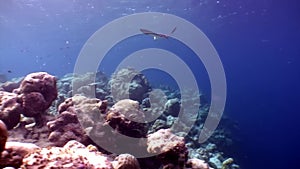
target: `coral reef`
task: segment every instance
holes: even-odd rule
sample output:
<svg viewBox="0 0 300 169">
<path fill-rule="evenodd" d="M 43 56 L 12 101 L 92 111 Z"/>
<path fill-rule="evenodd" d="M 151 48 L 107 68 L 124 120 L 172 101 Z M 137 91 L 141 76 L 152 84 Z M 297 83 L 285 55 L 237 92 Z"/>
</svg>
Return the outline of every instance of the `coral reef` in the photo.
<svg viewBox="0 0 300 169">
<path fill-rule="evenodd" d="M 13 90 L 19 88 L 19 87 L 21 83 L 24 78 L 22 77 L 20 78 L 15 78 L 10 81 L 8 81 L 2 84 L 0 84 L 0 91 L 12 92 Z"/>
<path fill-rule="evenodd" d="M 147 124 L 141 123 L 144 119 L 142 110 L 140 110 L 138 102 L 129 99 L 125 99 L 121 100 L 111 107 L 105 114 L 101 114 L 101 118 L 97 121 L 94 117 L 94 125 L 89 132 L 89 136 L 100 146 L 105 149 L 113 149 L 114 151 L 118 151 L 118 153 L 125 153 L 131 150 L 136 151 L 140 151 L 145 144 L 145 140 L 141 139 L 141 141 L 132 139 L 129 138 L 145 138 L 147 133 Z M 146 153 L 146 148 L 144 150 Z"/>
<path fill-rule="evenodd" d="M 180 103 L 179 99 L 175 98 L 174 99 L 170 99 L 166 102 L 164 110 L 165 114 L 166 115 L 170 115 L 174 117 L 177 117 L 179 112 L 180 112 Z"/>
<path fill-rule="evenodd" d="M 0 120 L 0 154 L 1 154 L 5 147 L 8 136 L 8 132 L 5 124 Z"/>
<path fill-rule="evenodd" d="M 23 162 L 23 158 L 28 154 L 32 152 L 40 149 L 41 148 L 35 145 L 36 144 L 29 143 L 11 142 L 7 142 L 5 148 L 0 157 L 0 168 L 9 167 L 19 168 L 20 166 Z"/>
<path fill-rule="evenodd" d="M 209 165 L 202 160 L 194 158 L 195 159 L 189 159 L 186 164 L 186 169 L 214 169 L 210 167 L 209 166 Z"/>
<path fill-rule="evenodd" d="M 163 114 L 165 108 L 165 104 L 168 102 L 167 98 L 165 94 L 162 90 L 157 89 L 153 89 L 150 93 L 149 91 L 149 96 L 143 100 L 141 105 L 143 108 L 144 113 L 145 111 L 145 116 L 147 120 L 147 122 L 153 122 Z"/>
<path fill-rule="evenodd" d="M 23 112 L 23 108 L 20 100 L 17 94 L 8 92 L 0 91 L 0 120 L 1 120 L 5 123 L 7 128 L 10 129 L 11 129 L 14 127 L 19 123 L 20 119 L 20 114 Z"/>
<path fill-rule="evenodd" d="M 100 121 L 100 116 L 105 113 L 107 106 L 106 101 L 102 101 L 98 99 L 92 99 L 84 96 L 76 95 L 74 97 L 67 99 L 59 106 L 58 110 L 59 114 L 56 119 L 47 123 L 47 125 L 50 131 L 49 139 L 53 144 L 57 146 L 61 146 L 65 144 L 71 140 L 76 140 L 86 145 L 92 143 L 88 136 L 86 131 L 95 126 L 97 121 Z"/>
<path fill-rule="evenodd" d="M 98 99 L 104 100 L 108 100 L 110 105 L 111 103 L 112 105 L 112 100 L 109 95 L 110 94 L 110 90 L 107 84 L 108 84 L 108 79 L 105 74 L 101 72 L 98 72 L 94 73 L 90 72 L 82 75 L 76 74 L 67 74 L 61 78 L 57 80 L 58 93 L 58 97 L 54 102 L 49 111 L 51 115 L 52 114 L 56 114 L 58 106 L 62 103 L 68 98 L 70 98 L 74 95 L 79 94 L 84 96 L 89 97 L 94 94 Z M 73 85 L 75 85 L 75 87 L 73 90 Z"/>
<path fill-rule="evenodd" d="M 42 121 L 41 114 L 45 112 L 50 106 L 57 96 L 56 81 L 55 77 L 44 72 L 36 72 L 38 73 L 33 73 L 26 76 L 22 81 L 19 88 L 13 90 L 13 93 L 0 91 L 0 118 L 6 125 L 8 129 L 12 129 L 14 127 L 19 123 L 20 119 L 20 113 L 28 117 L 34 117 L 37 124 L 41 125 Z"/>
<path fill-rule="evenodd" d="M 103 72 L 95 72 L 97 73 L 92 72 L 88 72 L 88 73 L 82 75 L 78 75 L 74 74 L 72 78 L 69 80 L 62 78 L 60 82 L 64 83 L 63 87 L 65 91 L 68 91 L 71 87 L 71 83 L 69 82 L 73 82 L 73 86 L 75 87 L 72 95 L 79 94 L 89 97 L 91 96 L 91 92 L 95 93 L 95 96 L 100 99 L 104 100 L 109 94 L 109 90 L 107 85 L 108 83 L 108 79 Z"/>
<path fill-rule="evenodd" d="M 43 119 L 44 119 L 43 123 L 40 125 L 36 125 L 35 119 L 31 117 L 26 117 L 22 115 L 19 124 L 14 128 L 10 130 L 9 131 L 9 136 L 8 141 L 19 142 L 33 143 L 37 145 L 42 147 L 51 145 L 48 139 L 49 131 L 47 125 L 46 127 L 46 122 L 54 119 L 55 117 L 47 115 L 43 115 Z"/>
<path fill-rule="evenodd" d="M 50 131 L 49 138 L 48 136 L 49 141 L 53 143 L 53 145 L 58 146 L 62 146 L 71 140 L 76 140 L 82 143 L 86 144 L 90 143 L 88 137 L 78 121 L 76 113 L 73 110 L 73 113 L 70 109 L 67 111 L 65 111 L 58 115 L 58 116 L 55 120 L 51 121 L 48 122 L 47 125 Z"/>
<path fill-rule="evenodd" d="M 53 76 L 45 72 L 39 72 L 35 73 L 32 73 L 26 76 L 22 82 L 21 83 L 19 88 L 14 90 L 13 92 L 18 94 L 22 101 L 22 105 L 23 109 L 24 109 L 23 114 L 28 117 L 34 117 L 38 122 L 42 112 L 43 114 L 43 112 L 49 108 L 52 103 L 56 98 L 57 97 L 56 78 Z"/>
<path fill-rule="evenodd" d="M 144 112 L 140 110 L 139 103 L 135 101 L 129 99 L 125 99 L 119 101 L 115 104 L 108 110 L 106 118 L 106 122 L 114 129 L 115 129 L 120 133 L 128 136 L 140 138 L 141 137 L 146 137 L 147 130 L 147 126 L 144 122 Z"/>
<path fill-rule="evenodd" d="M 82 144 L 76 141 L 72 140 L 67 143 L 64 147 L 59 147 L 43 148 L 40 150 L 35 151 L 29 154 L 23 159 L 23 163 L 21 166 L 22 169 L 49 168 L 83 168 L 113 169 L 110 158 L 101 153 L 96 151 L 94 151 L 89 149 Z"/>
<path fill-rule="evenodd" d="M 2 147 L 2 152 L 0 160 L 0 168 L 82 168 L 105 168 L 124 169 L 128 168 L 135 169 L 156 169 L 160 168 L 169 169 L 178 169 L 182 168 L 193 169 L 233 169 L 240 168 L 229 155 L 223 152 L 233 143 L 227 130 L 232 123 L 221 123 L 221 125 L 207 142 L 201 144 L 197 142 L 201 128 L 206 118 L 210 106 L 201 101 L 201 105 L 197 105 L 197 111 L 192 105 L 200 96 L 192 91 L 178 91 L 167 88 L 150 91 L 150 86 L 145 77 L 133 69 L 122 69 L 113 75 L 109 83 L 104 73 L 97 72 L 95 81 L 90 83 L 91 78 L 96 74 L 90 73 L 79 75 L 69 74 L 58 80 L 56 89 L 56 79 L 51 75 L 41 72 L 28 75 L 17 88 L 13 85 L 0 92 L 0 118 L 7 127 L 9 136 L 4 149 L 3 140 L 0 140 L 0 152 Z M 154 156 L 136 159 L 136 152 L 141 152 L 143 149 Z M 0 138 L 7 138 L 4 128 L 0 124 Z M 83 86 L 72 90 L 72 79 Z M 186 135 L 181 131 L 188 127 L 192 125 L 192 129 Z M 90 92 L 95 92 L 98 99 L 87 97 Z M 115 147 L 121 152 L 112 151 L 117 154 L 109 154 Z M 194 117 L 198 117 L 194 124 L 189 124 Z M 129 138 L 138 138 L 135 143 Z M 183 114 L 177 114 L 183 108 Z M 115 93 L 110 94 L 110 87 Z M 47 111 L 46 110 L 52 102 L 51 108 Z M 181 98 L 180 94 L 185 96 L 185 100 Z M 58 89 L 58 98 L 55 93 Z M 74 93 L 80 94 L 72 97 Z M 112 96 L 116 102 L 111 101 Z M 13 90 L 13 93 L 5 92 Z M 178 125 L 174 128 L 174 124 Z"/>
<path fill-rule="evenodd" d="M 140 169 L 139 163 L 137 159 L 133 156 L 129 154 L 120 154 L 120 155 L 116 157 L 112 163 L 114 169 Z"/>
<path fill-rule="evenodd" d="M 109 82 L 109 84 L 111 88 L 111 93 L 115 102 L 124 99 L 130 99 L 135 100 L 141 103 L 144 98 L 146 98 L 146 94 L 150 91 L 150 85 L 147 80 L 145 76 L 139 72 L 131 68 L 123 68 L 113 74 Z"/>
<path fill-rule="evenodd" d="M 186 162 L 188 157 L 188 153 L 187 148 L 185 145 L 184 138 L 182 137 L 177 136 L 172 133 L 170 129 L 161 129 L 153 134 L 149 134 L 147 140 L 147 144 L 148 146 L 147 151 L 154 154 L 158 156 L 163 165 L 163 168 L 167 169 L 168 168 L 184 168 Z"/>
</svg>

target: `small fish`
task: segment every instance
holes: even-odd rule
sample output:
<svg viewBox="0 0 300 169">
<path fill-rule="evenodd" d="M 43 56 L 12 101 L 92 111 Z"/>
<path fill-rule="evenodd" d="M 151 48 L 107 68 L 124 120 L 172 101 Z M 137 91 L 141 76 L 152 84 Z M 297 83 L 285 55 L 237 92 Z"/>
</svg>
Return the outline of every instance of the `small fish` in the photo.
<svg viewBox="0 0 300 169">
<path fill-rule="evenodd" d="M 157 33 L 154 32 L 146 29 L 141 28 L 140 30 L 143 34 L 153 36 L 154 41 L 155 40 L 159 38 L 162 38 L 167 39 L 171 36 L 169 35 Z M 176 31 L 177 27 L 175 27 L 171 32 L 170 34 L 172 34 Z"/>
<path fill-rule="evenodd" d="M 172 34 L 176 31 L 177 27 L 173 27 L 175 28 L 172 30 L 170 34 Z"/>
</svg>

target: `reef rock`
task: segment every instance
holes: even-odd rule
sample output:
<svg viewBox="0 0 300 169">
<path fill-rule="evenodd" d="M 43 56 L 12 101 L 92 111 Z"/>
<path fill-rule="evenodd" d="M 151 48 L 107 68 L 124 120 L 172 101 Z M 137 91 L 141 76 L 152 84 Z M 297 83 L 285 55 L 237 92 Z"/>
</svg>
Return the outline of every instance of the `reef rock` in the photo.
<svg viewBox="0 0 300 169">
<path fill-rule="evenodd" d="M 2 120 L 6 125 L 7 129 L 11 129 L 17 125 L 19 123 L 20 119 L 20 115 L 23 111 L 22 104 L 21 106 L 21 101 L 19 98 L 17 94 L 8 92 L 0 91 L 0 120 Z"/>
<path fill-rule="evenodd" d="M 129 154 L 120 154 L 120 155 L 116 157 L 112 163 L 113 164 L 113 168 L 116 169 L 140 169 L 139 163 L 137 159 L 133 156 Z"/>
<path fill-rule="evenodd" d="M 206 162 L 205 164 L 205 161 L 199 159 L 193 158 L 194 159 L 189 159 L 186 164 L 186 169 L 214 169 L 210 167 L 209 166 Z"/>
<path fill-rule="evenodd" d="M 95 125 L 93 124 L 98 121 L 102 121 L 105 119 L 100 116 L 104 116 L 105 113 L 107 108 L 107 103 L 104 99 L 104 101 L 99 100 L 101 99 L 93 98 L 88 98 L 84 96 L 76 95 L 72 98 L 72 100 L 74 108 L 77 113 L 78 118 L 80 118 L 81 125 L 85 128 L 91 127 Z"/>
<path fill-rule="evenodd" d="M 55 77 L 45 72 L 38 72 L 36 73 L 32 73 L 26 76 L 22 82 L 21 83 L 19 88 L 14 90 L 13 92 L 19 94 L 22 100 L 22 103 L 24 111 L 23 114 L 28 117 L 37 117 L 46 110 L 48 109 L 57 96 L 56 79 Z"/>
<path fill-rule="evenodd" d="M 13 90 L 13 93 L 6 92 L 2 91 L 0 93 L 0 118 L 6 125 L 8 129 L 12 129 L 14 127 L 19 123 L 20 119 L 21 112 L 25 116 L 30 117 L 34 117 L 38 125 L 41 125 L 42 121 L 41 114 L 47 110 L 50 106 L 57 96 L 56 81 L 55 77 L 44 72 L 39 72 L 37 73 L 33 73 L 26 76 L 22 81 L 19 87 Z M 13 88 L 9 89 L 9 91 Z"/>
<path fill-rule="evenodd" d="M 170 99 L 166 102 L 165 107 L 165 111 L 164 111 L 166 115 L 172 115 L 173 117 L 177 117 L 179 112 L 180 112 L 180 103 L 179 99 L 175 98 L 174 99 Z"/>
<path fill-rule="evenodd" d="M 71 98 L 67 99 L 59 106 L 58 111 L 60 113 L 55 120 L 47 122 L 47 126 L 51 132 L 49 136 L 49 140 L 57 146 L 61 146 L 65 144 L 71 140 L 76 140 L 86 145 L 90 144 L 91 142 L 86 132 L 90 128 L 95 126 L 97 122 L 101 121 L 100 118 L 101 114 L 103 117 L 106 110 L 106 101 L 102 101 L 98 99 L 92 99 L 84 96 L 76 95 Z M 101 119 L 104 121 L 104 118 Z"/>
<path fill-rule="evenodd" d="M 49 168 L 86 168 L 97 169 L 95 168 L 102 169 L 114 169 L 109 158 L 103 154 L 97 151 L 91 150 L 80 143 L 76 141 L 72 140 L 67 143 L 64 147 L 58 147 L 44 148 L 35 151 L 29 154 L 23 159 L 23 163 L 21 167 L 23 169 Z"/>
<path fill-rule="evenodd" d="M 163 164 L 163 168 L 167 169 L 168 168 L 184 168 L 186 162 L 188 157 L 188 153 L 187 148 L 185 145 L 184 138 L 182 137 L 177 136 L 172 133 L 170 129 L 161 129 L 156 132 L 148 135 L 147 142 L 148 147 L 147 150 L 148 152 L 153 154 L 157 154 L 157 156 L 162 163 Z"/>
<path fill-rule="evenodd" d="M 0 120 L 0 155 L 3 150 L 4 150 L 8 136 L 8 132 L 5 124 Z"/>
<path fill-rule="evenodd" d="M 137 71 L 132 68 L 123 68 L 125 69 L 120 69 L 120 70 L 113 74 L 109 82 L 109 84 L 111 88 L 111 93 L 113 97 L 114 100 L 117 101 L 124 99 L 130 99 L 135 100 L 141 103 L 144 98 L 146 98 L 146 94 L 150 91 L 150 86 L 147 79 L 146 78 L 143 74 Z"/>
<path fill-rule="evenodd" d="M 131 137 L 135 137 L 139 138 L 142 137 L 146 137 L 147 131 L 147 127 L 144 120 L 145 116 L 144 117 L 144 113 L 141 109 L 140 111 L 139 103 L 136 101 L 128 99 L 124 99 L 119 101 L 115 104 L 108 110 L 106 118 L 106 122 L 113 128 L 117 130 L 120 133 Z"/>
<path fill-rule="evenodd" d="M 222 169 L 222 165 L 223 167 L 221 160 L 220 161 L 221 155 L 217 154 L 216 155 L 212 157 L 209 159 L 209 163 L 215 168 L 218 169 Z"/>
<path fill-rule="evenodd" d="M 7 142 L 5 148 L 0 157 L 0 168 L 9 167 L 19 168 L 22 164 L 22 161 L 24 157 L 28 154 L 32 152 L 40 149 L 41 148 L 35 145 L 36 144 L 29 143 L 11 142 Z"/>
<path fill-rule="evenodd" d="M 58 116 L 55 120 L 51 121 L 48 122 L 47 125 L 50 131 L 50 134 L 48 138 L 55 146 L 62 146 L 71 140 L 76 140 L 80 142 L 85 144 L 89 144 L 89 139 L 84 130 L 80 124 L 78 120 L 77 115 L 74 109 L 70 108 L 69 107 L 68 111 L 64 111 L 60 114 Z"/>
<path fill-rule="evenodd" d="M 94 118 L 94 126 L 92 126 L 89 135 L 96 144 L 107 151 L 113 152 L 119 154 L 135 151 L 143 151 L 147 153 L 145 148 L 146 140 L 147 128 L 147 124 L 143 123 L 144 119 L 143 112 L 140 110 L 138 102 L 129 99 L 125 99 L 118 102 L 109 109 L 105 114 L 101 114 L 99 119 Z M 140 138 L 138 139 L 130 139 L 132 138 Z"/>
<path fill-rule="evenodd" d="M 0 91 L 12 92 L 13 90 L 19 87 L 21 82 L 23 79 L 23 77 L 19 78 L 15 78 L 11 80 L 13 81 L 8 81 L 0 85 Z"/>
<path fill-rule="evenodd" d="M 100 99 L 104 100 L 109 94 L 109 89 L 107 85 L 108 83 L 108 79 L 104 73 L 102 72 L 88 72 L 84 74 L 74 74 L 63 77 L 59 82 L 59 85 L 62 86 L 63 93 L 69 92 L 71 88 L 73 91 L 73 95 L 79 94 L 83 95 L 87 97 L 95 96 Z"/>
</svg>

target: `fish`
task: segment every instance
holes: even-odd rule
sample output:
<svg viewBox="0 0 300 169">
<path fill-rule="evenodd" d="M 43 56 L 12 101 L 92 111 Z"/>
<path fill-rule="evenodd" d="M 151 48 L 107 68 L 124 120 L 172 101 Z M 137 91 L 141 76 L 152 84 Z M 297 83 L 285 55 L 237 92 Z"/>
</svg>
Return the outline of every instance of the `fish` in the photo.
<svg viewBox="0 0 300 169">
<path fill-rule="evenodd" d="M 171 36 L 169 35 L 157 33 L 154 32 L 143 28 L 140 28 L 140 30 L 143 34 L 153 36 L 154 41 L 155 40 L 159 38 L 162 38 L 167 39 Z M 176 31 L 177 27 L 175 27 L 171 32 L 170 34 L 172 34 Z"/>
<path fill-rule="evenodd" d="M 172 30 L 170 34 L 172 34 L 176 31 L 177 27 L 173 27 L 175 28 Z"/>
</svg>

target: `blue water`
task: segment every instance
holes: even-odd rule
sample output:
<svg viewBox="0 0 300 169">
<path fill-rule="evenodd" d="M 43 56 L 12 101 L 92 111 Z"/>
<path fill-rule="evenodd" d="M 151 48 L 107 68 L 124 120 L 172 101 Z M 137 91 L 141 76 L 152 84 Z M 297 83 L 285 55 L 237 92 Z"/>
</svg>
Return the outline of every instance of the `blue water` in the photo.
<svg viewBox="0 0 300 169">
<path fill-rule="evenodd" d="M 120 17 L 140 12 L 163 12 L 173 14 L 183 18 L 191 22 L 204 32 L 218 52 L 226 73 L 228 97 L 226 103 L 225 114 L 238 123 L 240 132 L 234 134 L 240 141 L 235 144 L 238 153 L 234 156 L 243 169 L 251 169 L 270 168 L 274 169 L 297 168 L 300 147 L 298 142 L 300 137 L 299 124 L 300 68 L 300 21 L 300 7 L 298 2 L 290 1 L 254 0 L 250 1 L 234 0 L 230 1 L 216 0 L 211 1 L 197 0 L 173 1 L 133 0 L 129 1 L 93 0 L 80 1 L 58 0 L 45 1 L 39 0 L 0 0 L 0 74 L 4 74 L 9 78 L 24 76 L 31 72 L 45 71 L 60 77 L 67 73 L 72 72 L 78 55 L 84 44 L 93 33 L 106 24 Z M 203 92 L 210 98 L 210 85 L 207 74 L 201 62 L 195 60 L 194 53 L 174 39 L 169 39 L 174 47 L 170 48 L 165 40 L 152 41 L 151 37 L 140 35 L 121 42 L 107 54 L 106 59 L 99 69 L 109 74 L 113 72 L 116 65 L 128 54 L 136 50 L 151 47 L 159 47 L 170 50 L 175 53 L 188 63 L 193 72 L 197 72 L 197 79 Z M 163 83 L 173 83 L 174 79 L 150 70 L 149 77 L 153 82 L 161 76 L 166 78 Z M 135 43 L 137 41 L 145 43 Z"/>
</svg>

